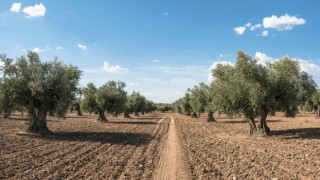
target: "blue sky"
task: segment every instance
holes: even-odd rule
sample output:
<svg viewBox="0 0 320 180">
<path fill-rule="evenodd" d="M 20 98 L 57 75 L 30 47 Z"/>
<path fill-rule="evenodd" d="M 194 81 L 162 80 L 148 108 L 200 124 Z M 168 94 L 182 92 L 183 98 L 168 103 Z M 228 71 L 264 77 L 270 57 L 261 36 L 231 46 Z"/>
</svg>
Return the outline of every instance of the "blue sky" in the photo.
<svg viewBox="0 0 320 180">
<path fill-rule="evenodd" d="M 221 0 L 212 1 L 208 0 L 197 1 L 193 0 L 134 0 L 98 0 L 94 1 L 84 0 L 52 1 L 26 0 L 17 1 L 1 0 L 0 5 L 0 53 L 4 53 L 13 58 L 23 55 L 29 50 L 38 52 L 44 61 L 52 60 L 55 55 L 64 62 L 76 65 L 84 72 L 80 84 L 85 87 L 90 81 L 99 86 L 110 80 L 120 80 L 126 82 L 128 92 L 139 91 L 148 98 L 156 102 L 171 102 L 183 96 L 187 89 L 201 82 L 208 82 L 209 72 L 217 63 L 234 63 L 237 50 L 243 50 L 251 56 L 259 58 L 261 63 L 270 62 L 285 56 L 299 60 L 302 69 L 313 75 L 319 85 L 320 79 L 320 38 L 319 34 L 320 22 L 319 1 L 285 0 L 271 0 L 267 1 L 245 0 L 241 1 Z"/>
</svg>

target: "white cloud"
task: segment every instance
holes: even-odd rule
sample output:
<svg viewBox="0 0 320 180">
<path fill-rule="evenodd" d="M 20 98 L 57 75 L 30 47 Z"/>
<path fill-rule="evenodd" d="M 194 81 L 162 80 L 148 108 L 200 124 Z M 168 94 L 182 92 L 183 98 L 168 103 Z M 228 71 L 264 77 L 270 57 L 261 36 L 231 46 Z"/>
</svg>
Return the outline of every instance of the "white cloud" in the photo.
<svg viewBox="0 0 320 180">
<path fill-rule="evenodd" d="M 111 66 L 107 61 L 103 63 L 103 65 L 102 69 L 110 73 L 117 73 L 115 74 L 125 73 L 129 71 L 127 68 L 124 68 L 118 65 L 112 66 Z"/>
<path fill-rule="evenodd" d="M 216 68 L 218 64 L 227 65 L 234 65 L 232 62 L 228 61 L 217 61 L 215 62 L 210 66 L 208 76 L 208 81 L 211 82 L 214 80 L 213 75 L 212 77 L 212 73 L 211 71 Z"/>
<path fill-rule="evenodd" d="M 156 59 L 155 59 L 151 61 L 154 63 L 158 63 L 160 61 Z"/>
<path fill-rule="evenodd" d="M 80 43 L 78 44 L 78 48 L 80 48 L 82 50 L 87 50 L 87 46 Z"/>
<path fill-rule="evenodd" d="M 293 60 L 297 60 L 299 62 L 301 70 L 306 72 L 314 77 L 318 77 L 319 79 L 320 73 L 320 67 L 317 65 L 307 60 L 305 60 L 297 58 L 293 58 Z M 280 59 L 274 59 L 265 54 L 261 52 L 256 52 L 255 58 L 258 59 L 259 59 L 258 64 L 266 65 L 266 62 L 271 63 L 275 62 L 276 61 Z"/>
<path fill-rule="evenodd" d="M 138 86 L 138 83 L 129 83 L 129 86 Z"/>
<path fill-rule="evenodd" d="M 234 30 L 237 34 L 242 35 L 243 35 L 246 29 L 246 27 L 240 26 L 242 27 L 238 27 L 234 28 Z"/>
<path fill-rule="evenodd" d="M 45 51 L 44 50 L 37 47 L 35 48 L 31 51 L 38 53 Z"/>
<path fill-rule="evenodd" d="M 12 4 L 10 10 L 12 12 L 14 12 L 19 13 L 21 8 L 21 3 L 16 3 L 16 2 Z"/>
<path fill-rule="evenodd" d="M 252 26 L 251 26 L 250 30 L 253 31 L 261 27 L 263 25 L 259 24 L 257 24 Z"/>
<path fill-rule="evenodd" d="M 270 17 L 265 17 L 263 20 L 263 26 L 266 28 L 271 28 L 275 29 L 279 31 L 288 30 L 292 30 L 294 26 L 299 25 L 305 24 L 306 20 L 305 20 L 302 18 L 298 18 L 294 16 L 291 16 L 287 14 L 286 14 L 283 16 L 278 17 L 273 15 Z"/>
<path fill-rule="evenodd" d="M 264 30 L 261 34 L 261 35 L 266 37 L 266 36 L 270 35 L 269 34 L 268 30 Z"/>
<path fill-rule="evenodd" d="M 222 58 L 225 56 L 222 54 L 220 54 L 219 57 Z"/>
<path fill-rule="evenodd" d="M 37 17 L 44 16 L 46 12 L 46 7 L 41 3 L 39 4 L 35 4 L 34 6 L 30 6 L 23 8 L 23 12 L 29 16 L 27 16 L 28 18 Z"/>
<path fill-rule="evenodd" d="M 164 13 L 162 14 L 166 16 L 170 14 L 168 12 L 164 12 Z"/>
<path fill-rule="evenodd" d="M 315 64 L 312 63 L 306 60 L 295 58 L 294 59 L 294 60 L 298 60 L 300 65 L 301 70 L 304 71 L 313 76 L 320 76 L 320 67 Z"/>
<path fill-rule="evenodd" d="M 261 52 L 256 52 L 255 57 L 256 60 L 258 60 L 258 64 L 265 65 L 268 63 L 271 63 L 275 60 L 271 57 L 270 57 L 267 55 Z"/>
<path fill-rule="evenodd" d="M 243 26 L 248 27 L 249 27 L 253 24 L 250 23 L 247 23 Z"/>
<path fill-rule="evenodd" d="M 57 45 L 56 50 L 62 50 L 65 49 L 61 46 L 58 46 Z"/>
</svg>

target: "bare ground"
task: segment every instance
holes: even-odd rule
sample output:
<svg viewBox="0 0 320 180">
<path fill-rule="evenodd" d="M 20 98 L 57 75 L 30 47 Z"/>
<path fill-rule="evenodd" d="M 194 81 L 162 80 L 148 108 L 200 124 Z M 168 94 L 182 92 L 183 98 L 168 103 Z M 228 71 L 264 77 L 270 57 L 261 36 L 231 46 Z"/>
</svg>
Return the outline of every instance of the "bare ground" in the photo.
<svg viewBox="0 0 320 180">
<path fill-rule="evenodd" d="M 161 149 L 162 149 L 162 153 L 161 154 L 159 163 L 157 168 L 156 169 L 153 179 L 156 180 L 165 180 L 186 179 L 190 179 L 189 172 L 187 168 L 185 167 L 188 167 L 185 163 L 183 155 L 181 149 L 179 141 L 176 130 L 175 121 L 175 120 L 172 116 L 171 119 L 168 132 L 168 133 L 166 141 Z"/>
<path fill-rule="evenodd" d="M 167 133 L 170 119 L 164 118 L 161 123 L 156 123 L 164 116 L 160 114 L 155 114 L 129 119 L 106 117 L 111 121 L 108 123 L 100 123 L 96 121 L 96 116 L 70 116 L 65 120 L 59 120 L 51 117 L 48 121 L 48 127 L 56 134 L 42 137 L 30 136 L 17 136 L 16 132 L 22 131 L 26 129 L 26 120 L 18 117 L 14 117 L 10 120 L 0 120 L 0 179 L 107 179 L 149 179 L 153 176 L 154 170 L 160 158 L 158 146 L 164 141 L 164 137 Z"/>
<path fill-rule="evenodd" d="M 49 116 L 48 127 L 56 134 L 42 137 L 30 136 L 17 136 L 16 133 L 27 128 L 27 120 L 18 115 L 9 120 L 0 119 L 0 179 L 153 179 L 162 179 L 187 179 L 320 179 L 320 119 L 315 119 L 312 114 L 299 114 L 296 119 L 286 118 L 278 112 L 277 116 L 268 117 L 268 124 L 272 131 L 271 137 L 248 136 L 248 124 L 243 122 L 241 118 L 235 118 L 231 119 L 224 116 L 215 116 L 217 123 L 207 123 L 204 115 L 197 119 L 177 114 L 163 114 L 151 114 L 130 119 L 108 117 L 110 123 L 98 123 L 95 115 L 88 115 L 79 117 L 71 113 L 66 120 L 60 120 Z M 164 165 L 168 165 L 166 170 L 158 170 Z M 171 176 L 163 176 L 166 172 Z"/>
<path fill-rule="evenodd" d="M 269 117 L 269 126 L 273 132 L 270 137 L 248 136 L 248 125 L 239 118 L 230 119 L 223 116 L 217 117 L 218 123 L 209 123 L 205 122 L 205 115 L 198 119 L 193 119 L 189 117 L 175 114 L 177 130 L 187 157 L 189 166 L 192 174 L 192 179 L 319 179 L 320 175 L 320 119 L 313 118 L 313 114 L 300 114 L 295 118 L 286 118 L 278 112 L 277 116 Z"/>
</svg>

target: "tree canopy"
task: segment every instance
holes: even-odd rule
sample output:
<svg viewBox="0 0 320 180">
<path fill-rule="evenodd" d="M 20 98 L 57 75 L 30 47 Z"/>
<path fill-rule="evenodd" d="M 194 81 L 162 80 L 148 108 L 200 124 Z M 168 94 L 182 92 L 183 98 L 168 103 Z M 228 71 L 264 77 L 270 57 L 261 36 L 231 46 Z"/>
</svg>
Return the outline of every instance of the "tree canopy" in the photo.
<svg viewBox="0 0 320 180">
<path fill-rule="evenodd" d="M 41 134 L 50 133 L 46 123 L 46 116 L 49 111 L 53 111 L 60 117 L 64 117 L 70 104 L 75 97 L 75 93 L 77 89 L 78 82 L 82 73 L 77 67 L 70 65 L 65 65 L 56 58 L 52 61 L 46 62 L 41 61 L 38 54 L 33 52 L 28 52 L 27 56 L 20 57 L 15 60 L 8 58 L 4 55 L 0 56 L 1 60 L 4 64 L 2 71 L 2 76 L 1 89 L 11 93 L 12 98 L 10 101 L 16 105 L 14 106 L 22 106 L 27 110 L 30 121 L 28 132 Z M 5 106 L 10 108 L 10 105 Z"/>
<path fill-rule="evenodd" d="M 126 91 L 124 90 L 125 86 L 126 86 L 124 82 L 118 81 L 119 82 L 114 81 L 110 81 L 108 82 L 97 89 L 93 83 L 89 83 L 85 89 L 84 90 L 84 98 L 82 102 L 82 106 L 83 110 L 84 110 L 91 113 L 94 112 L 98 112 L 99 115 L 98 120 L 103 121 L 107 121 L 107 120 L 104 114 L 105 112 L 115 114 L 113 115 L 117 115 L 119 114 L 125 110 L 125 106 L 127 99 Z"/>
<path fill-rule="evenodd" d="M 257 130 L 253 119 L 258 116 L 260 117 L 260 122 L 259 127 L 261 132 L 268 136 L 270 132 L 266 119 L 268 114 L 278 111 L 284 112 L 287 117 L 294 117 L 298 111 L 298 108 L 302 100 L 302 86 L 301 75 L 306 74 L 301 72 L 299 62 L 286 57 L 266 66 L 256 63 L 259 61 L 253 59 L 241 51 L 238 54 L 237 61 L 235 66 L 227 65 L 218 65 L 212 72 L 212 74 L 215 79 L 213 83 L 213 97 L 217 108 L 222 111 L 230 115 L 242 113 L 249 122 L 250 124 L 250 134 Z"/>
</svg>

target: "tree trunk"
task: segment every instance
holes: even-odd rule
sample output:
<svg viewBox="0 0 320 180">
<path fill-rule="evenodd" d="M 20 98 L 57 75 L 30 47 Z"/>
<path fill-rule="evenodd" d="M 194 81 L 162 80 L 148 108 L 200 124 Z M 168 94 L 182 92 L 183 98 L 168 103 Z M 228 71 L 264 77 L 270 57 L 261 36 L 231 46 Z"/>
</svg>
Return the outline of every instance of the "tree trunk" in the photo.
<svg viewBox="0 0 320 180">
<path fill-rule="evenodd" d="M 99 110 L 98 113 L 98 121 L 104 122 L 108 122 L 105 116 L 105 114 L 103 110 Z"/>
<path fill-rule="evenodd" d="M 82 116 L 82 114 L 81 110 L 78 110 L 77 113 L 78 116 Z"/>
<path fill-rule="evenodd" d="M 53 111 L 49 111 L 49 116 L 54 116 L 54 112 Z"/>
<path fill-rule="evenodd" d="M 189 110 L 186 115 L 189 116 L 191 116 L 191 112 Z"/>
<path fill-rule="evenodd" d="M 192 114 L 192 118 L 198 118 L 197 114 L 194 112 Z"/>
<path fill-rule="evenodd" d="M 144 115 L 145 113 L 146 112 L 142 111 L 141 114 Z"/>
<path fill-rule="evenodd" d="M 319 108 L 314 108 L 315 114 L 315 118 L 319 118 L 319 114 L 320 116 L 319 112 L 320 114 Z"/>
<path fill-rule="evenodd" d="M 268 115 L 267 111 L 263 110 L 261 114 L 260 123 L 259 125 L 260 131 L 264 136 L 266 136 L 270 135 L 270 129 L 267 125 L 267 120 L 266 122 L 267 118 L 267 113 Z"/>
<path fill-rule="evenodd" d="M 257 132 L 257 128 L 255 124 L 254 118 L 250 118 L 248 119 L 249 129 L 249 135 L 251 135 Z"/>
<path fill-rule="evenodd" d="M 213 116 L 213 112 L 208 112 L 208 115 L 207 122 L 216 122 L 216 121 Z"/>
<path fill-rule="evenodd" d="M 134 116 L 139 116 L 138 112 L 134 112 Z"/>
<path fill-rule="evenodd" d="M 51 134 L 52 132 L 48 129 L 46 120 L 47 112 L 47 111 L 42 109 L 38 110 L 38 115 L 34 109 L 30 111 L 29 112 L 29 116 L 30 120 L 29 127 L 27 130 L 27 132 L 41 135 Z"/>
<path fill-rule="evenodd" d="M 124 112 L 124 118 L 130 118 L 130 116 L 128 112 Z"/>
</svg>

